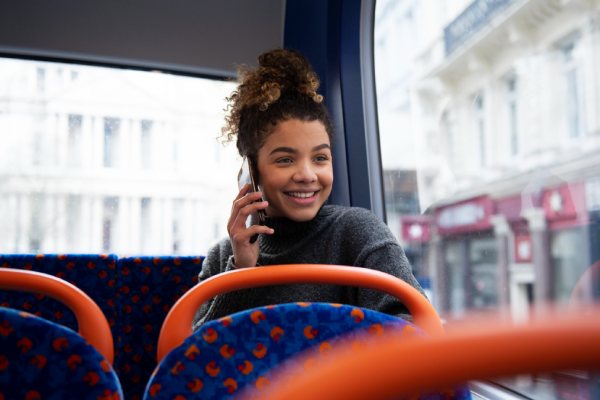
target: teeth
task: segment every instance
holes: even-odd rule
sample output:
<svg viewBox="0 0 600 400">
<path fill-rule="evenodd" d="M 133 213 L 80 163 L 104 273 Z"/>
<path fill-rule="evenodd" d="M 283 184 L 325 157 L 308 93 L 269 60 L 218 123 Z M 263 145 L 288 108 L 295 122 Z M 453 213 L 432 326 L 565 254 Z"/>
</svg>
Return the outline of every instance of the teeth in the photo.
<svg viewBox="0 0 600 400">
<path fill-rule="evenodd" d="M 292 197 L 303 198 L 308 198 L 314 196 L 315 192 L 288 192 L 288 195 Z"/>
</svg>

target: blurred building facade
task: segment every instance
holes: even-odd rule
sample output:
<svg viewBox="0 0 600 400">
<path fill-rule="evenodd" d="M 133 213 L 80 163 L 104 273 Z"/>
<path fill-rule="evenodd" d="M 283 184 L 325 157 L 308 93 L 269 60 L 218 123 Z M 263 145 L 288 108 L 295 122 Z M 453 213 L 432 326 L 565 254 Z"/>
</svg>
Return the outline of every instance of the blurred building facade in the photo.
<svg viewBox="0 0 600 400">
<path fill-rule="evenodd" d="M 234 198 L 236 190 L 236 158 L 232 146 L 225 148 L 217 140 L 223 120 L 224 99 L 234 87 L 230 83 L 174 76 L 165 74 L 33 61 L 1 59 L 0 67 L 0 155 L 0 252 L 32 253 L 43 252 L 146 254 L 204 254 L 209 245 L 224 235 L 229 206 L 223 203 L 224 198 Z"/>
<path fill-rule="evenodd" d="M 597 218 L 600 201 L 600 2 L 593 0 L 534 0 L 416 1 L 382 2 L 378 7 L 376 29 L 376 65 L 383 162 L 387 174 L 413 171 L 417 178 L 419 208 L 415 214 L 388 212 L 388 220 L 396 221 L 398 238 L 414 256 L 418 273 L 431 279 L 434 302 L 445 313 L 458 317 L 468 310 L 508 307 L 516 318 L 523 318 L 532 302 L 554 301 L 567 302 L 581 273 L 599 258 Z M 390 203 L 387 210 L 399 209 Z"/>
</svg>

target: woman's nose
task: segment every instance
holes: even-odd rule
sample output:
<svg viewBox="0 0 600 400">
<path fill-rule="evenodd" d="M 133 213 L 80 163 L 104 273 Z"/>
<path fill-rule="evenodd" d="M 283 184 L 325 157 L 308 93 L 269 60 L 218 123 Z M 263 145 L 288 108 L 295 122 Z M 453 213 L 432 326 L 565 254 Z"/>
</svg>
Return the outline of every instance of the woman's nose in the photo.
<svg viewBox="0 0 600 400">
<path fill-rule="evenodd" d="M 293 180 L 297 182 L 301 182 L 305 183 L 317 181 L 317 175 L 310 163 L 302 163 L 297 165 L 298 166 L 293 176 Z"/>
</svg>

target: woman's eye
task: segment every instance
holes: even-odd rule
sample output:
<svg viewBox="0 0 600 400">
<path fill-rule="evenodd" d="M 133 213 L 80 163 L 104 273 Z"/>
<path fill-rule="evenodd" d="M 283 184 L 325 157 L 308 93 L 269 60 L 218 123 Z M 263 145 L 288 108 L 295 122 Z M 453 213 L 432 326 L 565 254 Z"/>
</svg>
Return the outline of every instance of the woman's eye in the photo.
<svg viewBox="0 0 600 400">
<path fill-rule="evenodd" d="M 317 162 L 325 162 L 329 160 L 329 157 L 325 155 L 320 155 L 318 156 L 317 156 L 313 159 Z"/>
<path fill-rule="evenodd" d="M 281 164 L 288 164 L 292 162 L 293 160 L 291 158 L 285 157 L 284 158 L 280 158 L 276 160 L 276 163 Z"/>
</svg>

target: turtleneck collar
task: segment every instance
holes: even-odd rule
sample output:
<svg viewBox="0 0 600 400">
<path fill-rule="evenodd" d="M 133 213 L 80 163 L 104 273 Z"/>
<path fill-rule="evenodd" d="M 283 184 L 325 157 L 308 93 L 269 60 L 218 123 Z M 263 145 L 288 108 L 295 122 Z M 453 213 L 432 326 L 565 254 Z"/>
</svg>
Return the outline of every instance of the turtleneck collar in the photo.
<svg viewBox="0 0 600 400">
<path fill-rule="evenodd" d="M 334 206 L 324 205 L 313 219 L 308 221 L 298 222 L 282 217 L 266 219 L 266 225 L 274 229 L 274 235 L 260 235 L 260 242 L 261 252 L 268 254 L 276 254 L 291 249 L 309 239 L 322 229 L 326 224 L 327 217 L 334 212 Z"/>
</svg>

